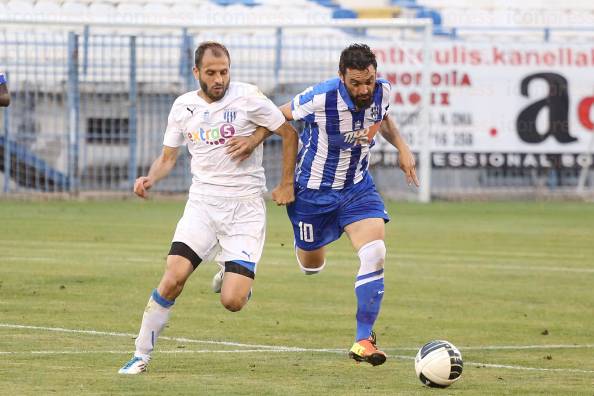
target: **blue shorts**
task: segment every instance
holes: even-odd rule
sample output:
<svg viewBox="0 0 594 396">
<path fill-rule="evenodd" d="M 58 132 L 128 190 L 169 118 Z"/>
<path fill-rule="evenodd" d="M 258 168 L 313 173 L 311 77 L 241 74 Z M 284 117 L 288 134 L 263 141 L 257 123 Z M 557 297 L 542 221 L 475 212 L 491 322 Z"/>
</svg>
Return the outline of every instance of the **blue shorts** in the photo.
<svg viewBox="0 0 594 396">
<path fill-rule="evenodd" d="M 390 220 L 382 199 L 376 189 L 371 176 L 367 174 L 361 182 L 340 190 L 320 190 L 310 189 L 297 185 L 295 201 L 286 208 L 293 227 L 296 245 L 300 248 L 308 251 L 317 249 L 339 239 L 347 225 L 368 218 L 382 218 L 386 223 Z"/>
</svg>

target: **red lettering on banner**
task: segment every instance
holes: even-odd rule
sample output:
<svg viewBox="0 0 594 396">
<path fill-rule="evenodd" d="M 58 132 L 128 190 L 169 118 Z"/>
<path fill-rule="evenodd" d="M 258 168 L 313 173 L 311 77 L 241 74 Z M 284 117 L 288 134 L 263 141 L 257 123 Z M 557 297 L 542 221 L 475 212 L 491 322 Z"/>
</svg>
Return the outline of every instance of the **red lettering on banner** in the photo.
<svg viewBox="0 0 594 396">
<path fill-rule="evenodd" d="M 587 129 L 594 132 L 594 122 L 590 116 L 590 113 L 594 105 L 594 97 L 587 97 L 580 102 L 578 108 L 578 116 L 581 124 Z"/>
<path fill-rule="evenodd" d="M 494 65 L 501 64 L 505 65 L 506 63 L 504 57 L 505 53 L 497 48 L 495 46 L 493 49 L 493 63 Z"/>
</svg>

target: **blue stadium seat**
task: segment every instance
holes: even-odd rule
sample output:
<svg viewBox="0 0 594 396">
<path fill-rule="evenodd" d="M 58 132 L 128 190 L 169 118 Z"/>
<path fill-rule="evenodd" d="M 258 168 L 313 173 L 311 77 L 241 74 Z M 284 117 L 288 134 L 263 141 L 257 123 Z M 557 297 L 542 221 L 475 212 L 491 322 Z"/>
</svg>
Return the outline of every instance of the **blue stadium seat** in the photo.
<svg viewBox="0 0 594 396">
<path fill-rule="evenodd" d="M 416 18 L 425 18 L 432 19 L 434 27 L 435 26 L 441 26 L 442 24 L 442 19 L 441 14 L 437 11 L 432 9 L 422 8 L 418 10 L 417 9 Z"/>
<path fill-rule="evenodd" d="M 333 0 L 311 0 L 314 2 L 322 6 L 329 8 L 336 9 L 340 8 L 340 5 L 336 4 Z"/>
<path fill-rule="evenodd" d="M 334 10 L 332 14 L 332 18 L 337 19 L 350 19 L 357 18 L 358 16 L 357 12 L 354 11 L 349 9 L 339 8 Z"/>
<path fill-rule="evenodd" d="M 212 0 L 212 2 L 216 4 L 221 6 L 240 5 L 251 7 L 259 5 L 258 1 L 252 0 Z"/>
</svg>

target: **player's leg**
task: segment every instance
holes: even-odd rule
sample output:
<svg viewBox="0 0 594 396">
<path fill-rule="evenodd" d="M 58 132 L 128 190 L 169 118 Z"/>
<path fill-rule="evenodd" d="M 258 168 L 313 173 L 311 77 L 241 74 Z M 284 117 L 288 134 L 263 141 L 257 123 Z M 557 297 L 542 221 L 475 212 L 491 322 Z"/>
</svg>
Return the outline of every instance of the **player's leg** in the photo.
<svg viewBox="0 0 594 396">
<path fill-rule="evenodd" d="M 303 273 L 307 275 L 314 275 L 322 271 L 326 264 L 325 259 L 325 247 L 323 246 L 317 249 L 311 250 L 304 250 L 300 248 L 295 244 L 295 252 L 297 261 Z"/>
<path fill-rule="evenodd" d="M 218 236 L 221 252 L 218 259 L 224 262 L 224 275 L 222 281 L 220 301 L 223 306 L 230 311 L 235 312 L 241 310 L 251 296 L 253 283 L 258 263 L 261 257 L 264 245 L 266 224 L 266 209 L 264 200 L 259 197 L 257 198 L 227 202 L 228 211 L 219 218 Z"/>
<path fill-rule="evenodd" d="M 248 269 L 245 262 L 240 263 L 233 261 L 229 261 L 225 263 L 225 270 L 224 281 L 221 290 L 221 295 L 220 300 L 222 305 L 228 310 L 232 312 L 236 312 L 242 309 L 250 298 L 253 283 L 255 276 L 255 262 L 254 265 L 254 270 Z"/>
<path fill-rule="evenodd" d="M 372 183 L 364 183 L 354 188 L 347 204 L 341 210 L 340 218 L 341 224 L 345 224 L 344 229 L 359 257 L 360 263 L 355 282 L 355 292 L 357 299 L 357 310 L 356 319 L 357 327 L 355 341 L 350 356 L 356 360 L 369 362 L 374 365 L 382 364 L 386 358 L 385 353 L 379 351 L 375 345 L 375 336 L 373 332 L 373 327 L 378 317 L 380 310 L 384 293 L 384 267 L 386 251 L 384 242 L 385 232 L 385 221 L 389 220 L 382 201 Z"/>
<path fill-rule="evenodd" d="M 135 342 L 136 349 L 133 358 L 119 370 L 119 374 L 137 374 L 145 371 L 150 360 L 150 356 L 154 348 L 157 338 L 168 322 L 170 313 L 176 299 L 180 295 L 187 280 L 194 270 L 202 261 L 201 256 L 205 258 L 216 242 L 214 233 L 209 231 L 208 225 L 204 223 L 202 212 L 198 205 L 188 202 L 184 215 L 178 223 L 171 247 L 167 257 L 166 268 L 157 288 L 152 291 L 144 312 L 138 337 Z M 201 235 L 200 240 L 191 235 Z"/>
<path fill-rule="evenodd" d="M 337 216 L 338 203 L 337 194 L 333 192 L 321 192 L 316 190 L 298 189 L 295 201 L 287 207 L 287 213 L 292 225 L 294 233 L 294 242 L 296 258 L 300 268 L 307 276 L 319 273 L 325 267 L 325 246 L 341 237 L 342 231 L 338 225 Z"/>
</svg>

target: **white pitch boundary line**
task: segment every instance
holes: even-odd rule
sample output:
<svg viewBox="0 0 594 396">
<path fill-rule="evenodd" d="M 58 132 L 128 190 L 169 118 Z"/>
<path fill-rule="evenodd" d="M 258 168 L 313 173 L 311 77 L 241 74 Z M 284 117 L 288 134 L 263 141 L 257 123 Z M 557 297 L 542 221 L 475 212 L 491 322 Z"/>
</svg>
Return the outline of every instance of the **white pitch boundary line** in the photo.
<svg viewBox="0 0 594 396">
<path fill-rule="evenodd" d="M 589 373 L 594 373 L 594 370 L 589 370 L 566 368 L 539 368 L 522 366 L 510 365 L 492 364 L 477 362 L 470 362 L 464 361 L 464 366 L 467 367 L 471 365 L 474 366 L 479 366 L 482 368 L 497 368 L 517 370 L 535 371 L 558 372 L 566 372 Z M 391 355 L 388 357 L 393 357 L 404 360 L 414 360 L 414 357 L 398 355 Z"/>
<path fill-rule="evenodd" d="M 321 349 L 280 346 L 246 344 L 231 342 L 188 339 L 189 338 L 167 337 L 163 336 L 159 339 L 190 343 L 198 343 L 244 347 L 252 349 L 229 350 L 178 350 L 160 351 L 156 353 L 189 353 L 250 353 L 273 352 L 281 353 L 302 352 L 313 352 L 334 353 L 341 354 L 346 352 L 341 349 Z M 136 337 L 130 333 L 107 332 L 92 330 L 84 330 L 35 326 L 0 323 L 0 328 L 38 330 L 68 333 L 125 337 Z M 491 364 L 476 362 L 465 362 L 466 365 L 474 365 L 489 368 L 496 368 L 533 371 L 567 372 L 588 373 L 594 373 L 594 370 L 588 370 L 565 368 L 540 368 L 510 365 Z M 522 349 L 551 348 L 566 348 L 593 347 L 594 345 L 587 344 L 585 345 L 551 345 L 513 346 L 491 346 L 459 348 L 463 350 Z M 20 352 L 0 351 L 0 355 L 32 354 L 37 355 L 48 354 L 74 354 L 97 353 L 119 354 L 134 353 L 130 351 L 40 351 Z M 395 355 L 389 355 L 392 357 L 405 360 L 414 360 L 413 356 Z M 416 348 L 392 348 L 402 350 L 416 350 Z"/>
<path fill-rule="evenodd" d="M 503 345 L 481 346 L 462 346 L 458 348 L 462 351 L 469 351 L 474 350 L 478 351 L 499 350 L 519 350 L 542 349 L 589 349 L 594 348 L 594 344 L 543 344 L 541 345 Z M 392 348 L 383 348 L 387 351 L 417 351 L 419 348 L 399 347 Z"/>
<path fill-rule="evenodd" d="M 223 341 L 201 340 L 177 337 L 160 336 L 159 339 L 179 342 L 231 346 L 246 348 L 255 348 L 269 350 L 276 350 L 302 352 L 332 352 L 340 353 L 345 350 L 339 349 L 326 348 L 322 349 L 281 346 L 250 344 Z M 539 345 L 511 345 L 473 346 L 460 347 L 459 349 L 463 351 L 474 350 L 480 351 L 491 350 L 517 350 L 540 349 L 589 349 L 594 348 L 594 344 L 543 344 Z M 110 336 L 135 338 L 138 335 L 131 333 L 109 332 L 93 330 L 72 329 L 25 325 L 0 323 L 0 328 L 38 330 L 67 333 Z M 389 351 L 417 351 L 419 348 L 409 347 L 383 348 Z"/>
<path fill-rule="evenodd" d="M 299 351 L 280 349 L 242 349 L 240 350 L 160 350 L 156 352 L 159 354 L 211 354 L 263 353 L 293 353 Z M 541 368 L 511 365 L 492 364 L 476 362 L 465 362 L 466 366 L 470 365 L 477 366 L 484 368 L 496 368 L 516 370 L 535 371 L 556 372 L 594 373 L 594 370 L 589 370 L 565 368 Z M 0 355 L 67 355 L 90 354 L 133 354 L 135 351 L 124 351 L 109 350 L 105 351 L 30 351 L 20 352 L 0 351 Z M 390 355 L 390 357 L 402 360 L 414 360 L 415 358 L 411 356 L 395 355 Z M 336 350 L 325 350 L 325 352 L 338 353 Z M 308 352 L 314 350 L 306 349 Z"/>
<path fill-rule="evenodd" d="M 317 349 L 282 346 L 247 344 L 223 341 L 201 340 L 192 339 L 180 337 L 176 337 L 160 336 L 159 339 L 163 340 L 167 340 L 185 343 L 193 343 L 230 346 L 246 348 L 255 348 L 269 350 L 275 350 L 301 352 L 334 352 L 339 350 L 333 349 Z M 31 330 L 40 330 L 54 332 L 109 336 L 135 338 L 138 334 L 114 332 L 110 332 L 91 330 L 70 329 L 38 326 L 12 324 L 0 323 L 0 328 L 24 329 Z"/>
<path fill-rule="evenodd" d="M 442 267 L 467 268 L 491 270 L 502 271 L 529 271 L 579 273 L 594 273 L 594 268 L 564 267 L 554 266 L 556 267 L 538 266 L 526 266 L 502 263 L 496 265 L 480 264 L 481 259 L 471 258 L 458 259 L 450 258 L 439 258 L 440 263 Z M 30 261 L 48 263 L 62 262 L 63 260 L 57 257 L 37 256 L 5 256 L 1 259 L 8 261 Z M 161 259 L 133 257 L 131 258 L 124 258 L 124 261 L 143 263 L 156 263 Z M 418 266 L 420 262 L 404 262 L 399 260 L 394 264 L 397 266 Z M 92 256 L 100 256 L 106 258 L 104 254 L 95 254 Z M 435 257 L 436 261 L 439 257 Z"/>
<path fill-rule="evenodd" d="M 0 355 L 66 355 L 89 354 L 132 354 L 136 351 L 128 350 L 130 351 L 106 350 L 69 350 L 61 351 L 58 350 L 54 351 L 0 351 Z M 162 354 L 190 354 L 219 353 L 260 353 L 264 352 L 269 353 L 293 353 L 293 350 L 273 349 L 246 349 L 224 350 L 219 350 L 205 349 L 203 350 L 159 350 L 155 353 Z"/>
</svg>

